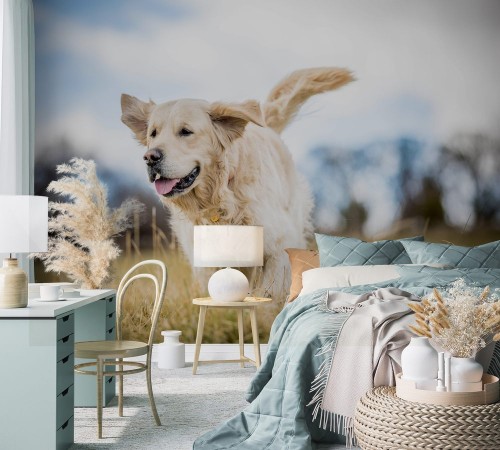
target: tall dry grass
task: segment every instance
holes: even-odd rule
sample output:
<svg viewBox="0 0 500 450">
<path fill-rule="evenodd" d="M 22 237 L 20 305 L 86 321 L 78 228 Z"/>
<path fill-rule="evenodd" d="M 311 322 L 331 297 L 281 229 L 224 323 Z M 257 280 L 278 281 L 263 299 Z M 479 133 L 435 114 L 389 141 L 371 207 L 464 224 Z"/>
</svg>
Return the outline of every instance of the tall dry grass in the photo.
<svg viewBox="0 0 500 450">
<path fill-rule="evenodd" d="M 142 260 L 153 258 L 161 259 L 165 262 L 168 272 L 168 281 L 164 303 L 160 316 L 155 342 L 162 342 L 160 331 L 174 329 L 182 331 L 183 341 L 187 343 L 195 343 L 199 311 L 199 307 L 192 304 L 192 299 L 207 296 L 206 287 L 197 281 L 196 277 L 193 273 L 190 265 L 179 249 L 175 248 L 167 248 L 160 253 L 151 251 L 144 251 L 140 254 L 131 254 L 125 255 L 116 261 L 114 269 L 116 276 L 111 287 L 116 288 L 121 278 L 131 266 Z M 124 339 L 130 339 L 147 340 L 150 328 L 150 319 L 153 306 L 152 303 L 154 296 L 152 283 L 138 281 L 129 288 L 124 299 L 122 320 Z M 235 310 L 221 309 L 216 308 L 208 311 L 205 323 L 203 342 L 208 343 L 233 343 L 238 342 L 237 318 Z M 259 308 L 258 315 L 260 338 L 263 342 L 267 342 L 271 325 L 281 307 L 275 304 Z M 251 342 L 251 330 L 249 317 L 244 316 L 245 341 Z"/>
</svg>

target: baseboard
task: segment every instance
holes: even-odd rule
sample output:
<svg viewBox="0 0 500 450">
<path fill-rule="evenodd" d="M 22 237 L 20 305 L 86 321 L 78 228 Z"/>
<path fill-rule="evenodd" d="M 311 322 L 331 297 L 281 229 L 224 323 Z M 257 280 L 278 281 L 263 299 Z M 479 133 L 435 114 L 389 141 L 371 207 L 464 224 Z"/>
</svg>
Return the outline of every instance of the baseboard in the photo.
<svg viewBox="0 0 500 450">
<path fill-rule="evenodd" d="M 239 344 L 201 344 L 200 360 L 226 360 L 237 359 L 239 356 Z M 193 362 L 195 350 L 195 344 L 186 344 L 185 346 L 186 362 Z M 244 349 L 245 356 L 249 357 L 251 359 L 255 359 L 254 347 L 253 344 L 245 344 Z M 158 359 L 158 346 L 162 344 L 153 344 L 152 361 L 157 363 Z M 260 344 L 261 357 L 263 358 L 267 351 L 268 344 Z M 143 357 L 139 357 L 135 358 L 131 358 L 129 359 L 141 361 L 146 359 Z"/>
</svg>

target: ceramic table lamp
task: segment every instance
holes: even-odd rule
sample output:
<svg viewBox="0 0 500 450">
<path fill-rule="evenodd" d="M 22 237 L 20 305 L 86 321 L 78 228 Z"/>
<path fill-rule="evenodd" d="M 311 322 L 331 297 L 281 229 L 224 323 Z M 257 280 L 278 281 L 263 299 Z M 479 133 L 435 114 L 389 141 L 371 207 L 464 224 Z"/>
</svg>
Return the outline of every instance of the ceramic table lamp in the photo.
<svg viewBox="0 0 500 450">
<path fill-rule="evenodd" d="M 12 253 L 46 252 L 48 244 L 48 197 L 28 196 L 0 195 L 0 209 L 1 213 L 0 226 L 0 253 L 9 253 L 11 257 L 3 259 L 3 266 L 0 270 L 0 308 L 17 308 L 26 307 L 28 302 L 28 282 L 26 273 L 18 266 L 18 260 L 12 257 Z"/>
<path fill-rule="evenodd" d="M 263 265 L 263 227 L 257 226 L 222 225 L 194 226 L 194 267 L 225 267 L 213 274 L 208 283 L 208 290 L 212 300 L 228 302 L 241 301 L 249 294 L 249 283 L 247 277 L 241 272 L 231 267 L 254 267 Z"/>
</svg>

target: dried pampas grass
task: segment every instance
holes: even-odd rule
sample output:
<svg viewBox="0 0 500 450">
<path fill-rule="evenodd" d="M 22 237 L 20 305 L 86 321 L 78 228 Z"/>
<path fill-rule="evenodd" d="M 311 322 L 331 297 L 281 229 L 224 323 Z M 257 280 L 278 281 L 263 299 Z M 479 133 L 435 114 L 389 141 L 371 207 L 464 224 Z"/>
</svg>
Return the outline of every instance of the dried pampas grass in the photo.
<svg viewBox="0 0 500 450">
<path fill-rule="evenodd" d="M 30 255 L 43 261 L 47 271 L 66 274 L 70 279 L 81 284 L 82 289 L 96 289 L 104 287 L 111 277 L 111 262 L 119 256 L 120 250 L 113 239 L 132 225 L 131 220 L 133 214 L 143 210 L 143 205 L 134 199 L 128 199 L 117 209 L 108 208 L 107 190 L 97 177 L 95 161 L 74 158 L 67 164 L 58 165 L 56 171 L 62 177 L 50 183 L 47 190 L 68 200 L 64 202 L 49 202 L 50 215 L 49 222 L 49 244 L 47 253 L 37 253 Z"/>
<path fill-rule="evenodd" d="M 500 304 L 497 292 L 491 293 L 489 286 L 482 290 L 466 285 L 464 279 L 457 279 L 443 294 L 435 288 L 432 294 L 420 303 L 410 303 L 409 308 L 415 312 L 416 325 L 408 327 L 418 335 L 430 338 L 440 347 L 457 357 L 473 357 L 477 352 L 491 342 L 500 340 Z"/>
</svg>

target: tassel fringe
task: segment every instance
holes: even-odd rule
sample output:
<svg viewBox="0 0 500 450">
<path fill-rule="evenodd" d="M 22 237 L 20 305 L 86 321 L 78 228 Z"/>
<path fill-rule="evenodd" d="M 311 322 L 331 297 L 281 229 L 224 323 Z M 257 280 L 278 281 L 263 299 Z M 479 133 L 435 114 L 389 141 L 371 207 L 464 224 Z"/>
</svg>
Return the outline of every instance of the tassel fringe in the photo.
<svg viewBox="0 0 500 450">
<path fill-rule="evenodd" d="M 338 337 L 340 334 L 345 323 L 355 309 L 354 307 L 344 307 L 333 310 L 328 308 L 328 302 L 329 292 L 326 290 L 325 296 L 321 297 L 316 307 L 320 311 L 328 313 L 331 315 L 327 323 L 320 332 L 320 336 L 326 340 L 315 356 L 327 355 L 321 364 L 318 372 L 311 385 L 310 393 L 313 393 L 313 397 L 307 406 L 314 406 L 312 416 L 313 422 L 319 417 L 319 426 L 323 429 L 344 435 L 346 438 L 346 446 L 350 448 L 357 443 L 354 434 L 354 419 L 350 417 L 342 416 L 326 410 L 322 406 L 326 388 L 329 378 L 333 361 L 333 357 Z"/>
</svg>

